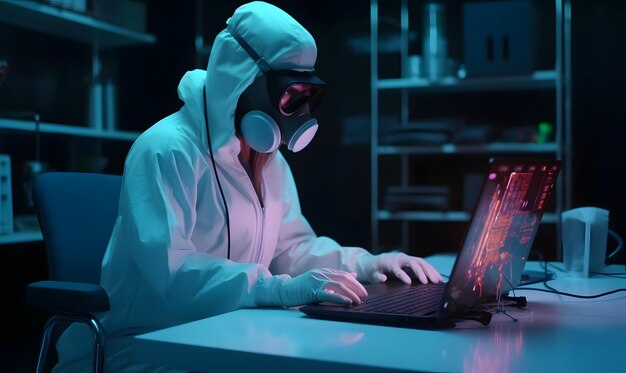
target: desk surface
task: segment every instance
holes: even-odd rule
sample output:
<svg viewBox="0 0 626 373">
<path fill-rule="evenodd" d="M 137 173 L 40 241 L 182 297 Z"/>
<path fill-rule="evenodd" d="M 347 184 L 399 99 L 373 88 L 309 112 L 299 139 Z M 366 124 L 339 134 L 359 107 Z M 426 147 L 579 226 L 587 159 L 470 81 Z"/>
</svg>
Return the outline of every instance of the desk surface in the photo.
<svg viewBox="0 0 626 373">
<path fill-rule="evenodd" d="M 443 372 L 553 372 L 626 371 L 626 295 L 622 292 L 596 299 L 581 299 L 534 291 L 517 289 L 515 294 L 527 296 L 528 303 L 526 309 L 507 308 L 507 312 L 519 321 L 514 321 L 504 313 L 496 314 L 488 327 L 470 321 L 451 330 L 435 331 L 409 329 L 311 319 L 295 309 L 245 309 L 137 336 L 137 360 L 193 371 L 238 372 L 242 371 L 353 372 L 395 372 L 418 371 Z M 626 279 L 599 275 L 588 278 L 574 278 L 556 269 L 557 279 L 549 283 L 558 290 L 582 294 L 595 294 L 626 286 Z M 438 255 L 428 259 L 441 273 L 449 273 L 453 260 L 452 256 Z M 624 266 L 615 266 L 604 271 L 624 272 Z M 539 269 L 538 263 L 528 262 L 526 269 Z M 528 286 L 542 288 L 542 284 Z"/>
</svg>

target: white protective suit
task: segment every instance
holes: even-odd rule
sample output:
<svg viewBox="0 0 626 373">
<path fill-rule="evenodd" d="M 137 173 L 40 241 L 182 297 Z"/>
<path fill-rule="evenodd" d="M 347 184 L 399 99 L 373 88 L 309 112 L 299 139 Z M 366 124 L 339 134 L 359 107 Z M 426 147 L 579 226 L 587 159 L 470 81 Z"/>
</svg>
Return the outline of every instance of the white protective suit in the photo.
<svg viewBox="0 0 626 373">
<path fill-rule="evenodd" d="M 133 335 L 243 308 L 257 306 L 257 297 L 264 280 L 276 274 L 298 275 L 312 268 L 328 267 L 362 274 L 358 264 L 362 256 L 373 256 L 364 249 L 341 246 L 330 238 L 317 236 L 301 212 L 295 183 L 289 167 L 280 152 L 273 153 L 263 171 L 262 205 L 245 170 L 238 158 L 241 143 L 235 135 L 234 116 L 238 98 L 261 72 L 255 63 L 225 29 L 215 39 L 207 71 L 197 70 L 186 73 L 179 84 L 178 93 L 184 104 L 179 111 L 163 119 L 141 134 L 131 148 L 126 160 L 118 217 L 102 266 L 101 283 L 110 295 L 112 309 L 100 317 L 107 336 L 105 367 L 107 371 L 166 371 L 156 367 L 127 366 L 131 361 Z M 229 20 L 246 41 L 276 69 L 313 70 L 317 53 L 314 38 L 289 15 L 271 5 L 253 2 L 240 7 Z M 62 337 L 57 346 L 60 358 L 56 371 L 90 371 L 92 357 L 91 338 L 83 326 L 73 325 Z M 227 260 L 227 231 L 225 212 L 210 157 L 205 126 L 202 89 L 206 86 L 208 120 L 214 156 L 230 216 L 231 260 Z"/>
</svg>

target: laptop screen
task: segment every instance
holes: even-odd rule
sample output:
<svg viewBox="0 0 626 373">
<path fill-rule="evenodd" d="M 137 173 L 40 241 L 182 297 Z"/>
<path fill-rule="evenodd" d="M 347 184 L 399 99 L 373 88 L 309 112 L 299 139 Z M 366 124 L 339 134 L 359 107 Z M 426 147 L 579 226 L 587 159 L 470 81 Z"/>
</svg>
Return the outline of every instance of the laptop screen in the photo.
<svg viewBox="0 0 626 373">
<path fill-rule="evenodd" d="M 560 167 L 560 162 L 555 160 L 510 160 L 492 159 L 478 201 L 448 284 L 447 295 L 442 305 L 443 312 L 452 313 L 494 298 L 514 288 L 518 283 L 540 223 L 547 198 L 555 183 Z"/>
</svg>

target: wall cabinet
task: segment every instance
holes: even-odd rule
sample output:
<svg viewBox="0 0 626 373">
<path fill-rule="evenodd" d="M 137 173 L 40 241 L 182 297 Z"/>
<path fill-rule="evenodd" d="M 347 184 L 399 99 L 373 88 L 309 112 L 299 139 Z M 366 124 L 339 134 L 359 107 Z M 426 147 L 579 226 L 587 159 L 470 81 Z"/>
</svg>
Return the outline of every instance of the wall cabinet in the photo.
<svg viewBox="0 0 626 373">
<path fill-rule="evenodd" d="M 494 157 L 525 157 L 562 159 L 563 165 L 549 211 L 544 216 L 536 244 L 547 258 L 560 259 L 560 212 L 571 207 L 571 121 L 570 2 L 559 0 L 553 2 L 525 0 L 499 1 L 413 1 L 403 0 L 379 2 L 372 0 L 370 16 L 371 88 L 371 199 L 372 248 L 378 252 L 399 249 L 422 255 L 457 248 L 471 214 L 488 158 Z M 396 49 L 383 44 L 389 39 L 400 40 Z"/>
<path fill-rule="evenodd" d="M 139 132 L 119 128 L 117 114 L 117 97 L 116 50 L 122 48 L 154 45 L 157 38 L 153 35 L 100 20 L 88 15 L 34 1 L 0 0 L 0 24 L 4 47 L 0 47 L 0 59 L 7 59 L 9 65 L 4 87 L 0 85 L 0 95 L 4 101 L 0 107 L 0 153 L 9 155 L 12 161 L 15 221 L 14 233 L 0 234 L 0 244 L 6 244 L 42 240 L 32 210 L 24 206 L 25 164 L 34 161 L 51 164 L 51 169 L 70 170 L 99 170 L 103 168 L 102 162 L 115 163 L 121 171 L 124 155 Z M 41 92 L 32 82 L 57 78 L 55 90 Z M 73 64 L 72 54 L 83 59 L 75 64 L 84 70 L 78 73 L 64 66 L 69 60 Z M 9 55 L 21 60 L 15 66 Z M 51 102 L 60 104 L 56 107 L 45 108 Z M 49 115 L 44 115 L 40 112 L 42 105 Z M 27 61 L 38 57 L 40 61 Z M 55 46 L 48 48 L 48 41 Z"/>
</svg>

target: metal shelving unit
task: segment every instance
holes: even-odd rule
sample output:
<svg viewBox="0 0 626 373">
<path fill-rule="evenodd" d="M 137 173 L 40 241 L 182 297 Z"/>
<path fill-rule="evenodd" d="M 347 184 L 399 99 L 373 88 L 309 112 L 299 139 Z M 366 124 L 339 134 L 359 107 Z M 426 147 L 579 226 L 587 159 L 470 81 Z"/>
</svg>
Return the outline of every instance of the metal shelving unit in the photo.
<svg viewBox="0 0 626 373">
<path fill-rule="evenodd" d="M 408 89 L 429 93 L 444 92 L 442 93 L 461 92 L 500 91 L 528 90 L 530 89 L 553 89 L 556 81 L 556 72 L 552 70 L 545 71 L 537 71 L 530 75 L 497 77 L 488 77 L 461 79 L 453 78 L 445 78 L 436 82 L 432 82 L 424 78 L 413 78 L 381 79 L 377 81 L 377 86 L 379 90 L 390 89 Z"/>
<path fill-rule="evenodd" d="M 100 97 L 94 100 L 89 126 L 94 133 L 91 137 L 103 135 L 104 128 L 103 119 L 106 111 L 101 92 L 103 88 L 103 81 L 102 72 L 103 62 L 101 56 L 101 51 L 114 48 L 143 45 L 151 45 L 156 43 L 156 37 L 150 34 L 126 28 L 96 19 L 87 15 L 29 0 L 0 0 L 0 22 L 16 27 L 37 32 L 71 41 L 82 43 L 91 47 L 91 76 L 90 89 L 92 97 Z M 120 137 L 114 134 L 113 137 Z"/>
<path fill-rule="evenodd" d="M 0 130 L 21 133 L 34 133 L 38 131 L 42 134 L 46 134 L 68 136 L 107 140 L 126 141 L 133 141 L 139 134 L 138 132 L 111 130 L 92 129 L 92 128 L 69 125 L 48 123 L 40 123 L 39 130 L 33 121 L 0 118 Z"/>
<path fill-rule="evenodd" d="M 96 45 L 100 48 L 108 48 L 147 44 L 154 44 L 157 38 L 153 35 L 128 29 L 69 10 L 58 8 L 35 1 L 23 0 L 0 0 L 0 22 L 18 27 L 40 32 L 70 40 L 92 45 Z"/>
<path fill-rule="evenodd" d="M 29 0 L 0 0 L 0 23 L 23 29 L 42 33 L 46 37 L 56 37 L 69 41 L 81 43 L 91 48 L 91 91 L 102 89 L 102 81 L 101 74 L 103 62 L 101 58 L 101 51 L 115 48 L 156 44 L 156 36 L 130 29 L 96 19 L 87 15 Z M 52 123 L 39 123 L 39 127 L 34 121 L 8 118 L 0 118 L 0 131 L 15 135 L 37 133 L 49 135 L 109 141 L 133 141 L 140 133 L 119 130 L 112 128 L 104 128 L 102 119 L 106 110 L 102 102 L 95 102 L 91 115 L 92 121 L 84 126 Z M 42 237 L 33 216 L 25 216 L 23 224 L 19 224 L 20 218 L 16 217 L 16 230 L 12 233 L 0 235 L 0 245 L 27 242 L 41 241 Z"/>
<path fill-rule="evenodd" d="M 401 225 L 402 231 L 400 247 L 409 248 L 408 223 L 414 221 L 442 223 L 467 222 L 471 214 L 464 211 L 391 211 L 381 207 L 380 157 L 395 157 L 399 159 L 402 185 L 410 185 L 406 169 L 414 156 L 457 156 L 478 155 L 489 156 L 526 154 L 533 155 L 544 155 L 563 160 L 563 168 L 556 187 L 555 211 L 544 214 L 543 222 L 556 225 L 556 242 L 560 247 L 560 211 L 571 208 L 572 194 L 571 186 L 572 174 L 571 123 L 571 0 L 554 0 L 555 12 L 555 54 L 554 69 L 541 70 L 525 75 L 513 76 L 481 77 L 461 79 L 451 77 L 432 82 L 425 78 L 380 78 L 379 44 L 379 0 L 370 0 L 371 118 L 371 244 L 373 251 L 384 251 L 380 238 L 380 222 L 396 221 Z M 507 93 L 525 91 L 554 93 L 555 100 L 554 104 L 555 140 L 545 143 L 530 143 L 496 142 L 480 144 L 405 145 L 380 144 L 380 95 L 382 91 L 400 91 L 400 122 L 403 127 L 409 120 L 409 95 L 440 95 L 488 92 Z M 397 17 L 400 43 L 399 58 L 401 65 L 400 71 L 405 71 L 405 64 L 409 56 L 409 0 L 398 0 L 400 12 Z M 557 249 L 557 260 L 561 252 Z"/>
<path fill-rule="evenodd" d="M 509 154 L 530 153 L 540 154 L 545 153 L 553 153 L 558 151 L 559 147 L 557 143 L 519 143 L 493 142 L 493 143 L 474 145 L 460 145 L 451 143 L 435 146 L 429 145 L 425 146 L 393 145 L 379 145 L 377 151 L 378 155 L 392 155 L 429 154 L 483 154 L 487 155 L 494 154 Z"/>
<path fill-rule="evenodd" d="M 396 211 L 382 210 L 378 210 L 378 219 L 381 220 L 426 221 L 429 222 L 469 222 L 470 214 L 464 211 Z M 556 214 L 552 213 L 546 213 L 543 217 L 542 221 L 548 223 L 556 223 L 557 219 Z"/>
<path fill-rule="evenodd" d="M 35 242 L 43 240 L 40 230 L 31 229 L 33 230 L 18 231 L 8 234 L 4 234 L 0 235 L 0 245 L 6 244 L 10 244 L 31 242 Z"/>
</svg>

